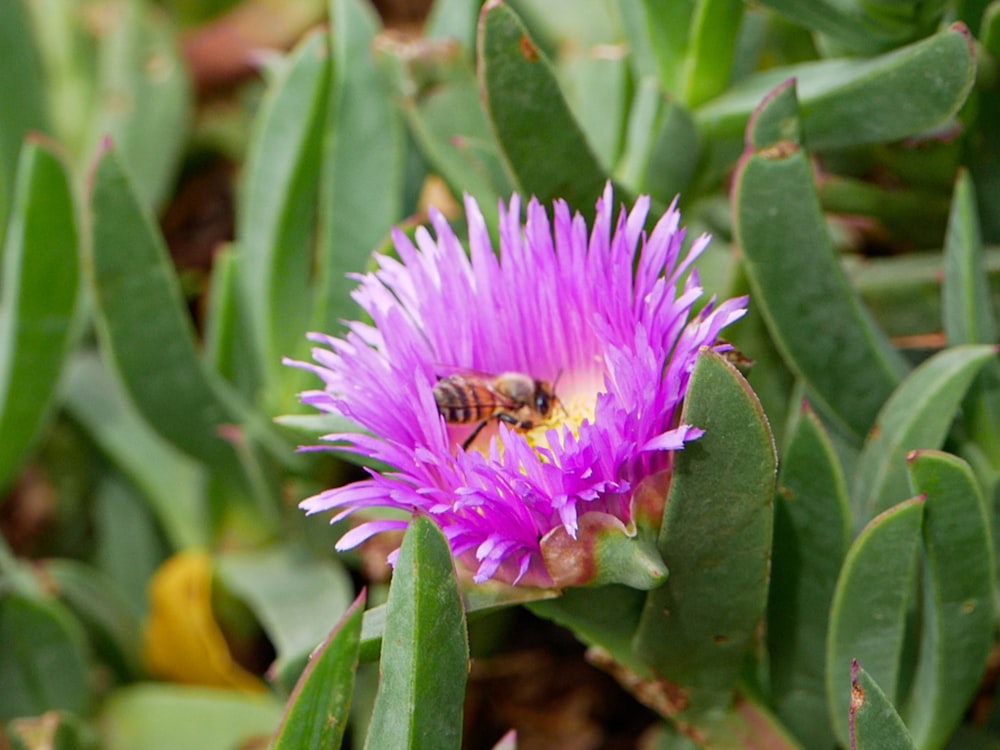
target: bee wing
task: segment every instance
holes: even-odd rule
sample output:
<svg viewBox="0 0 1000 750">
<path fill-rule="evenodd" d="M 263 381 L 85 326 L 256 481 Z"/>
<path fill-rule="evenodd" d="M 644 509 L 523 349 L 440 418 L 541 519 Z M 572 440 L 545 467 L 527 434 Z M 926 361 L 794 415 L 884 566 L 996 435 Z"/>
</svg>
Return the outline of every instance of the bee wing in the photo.
<svg viewBox="0 0 1000 750">
<path fill-rule="evenodd" d="M 488 383 L 494 381 L 499 373 L 454 365 L 434 364 L 434 370 L 435 374 L 439 380 L 452 377 L 459 377 L 466 380 L 478 382 L 484 382 Z"/>
</svg>

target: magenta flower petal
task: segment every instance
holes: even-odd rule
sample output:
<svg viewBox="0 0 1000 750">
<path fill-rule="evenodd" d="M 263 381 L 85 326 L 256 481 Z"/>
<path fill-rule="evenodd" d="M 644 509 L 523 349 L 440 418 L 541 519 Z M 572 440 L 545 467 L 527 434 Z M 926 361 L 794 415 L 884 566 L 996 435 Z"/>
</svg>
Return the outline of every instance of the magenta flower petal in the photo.
<svg viewBox="0 0 1000 750">
<path fill-rule="evenodd" d="M 679 424 L 680 408 L 699 351 L 704 347 L 725 350 L 718 333 L 745 313 L 746 297 L 710 303 L 694 313 L 703 292 L 692 263 L 708 244 L 708 236 L 699 237 L 685 253 L 679 212 L 673 204 L 647 235 L 650 200 L 644 196 L 615 217 L 610 184 L 599 201 L 592 230 L 560 200 L 550 215 L 533 199 L 523 213 L 519 195 L 500 207 L 500 253 L 495 252 L 478 204 L 467 197 L 468 253 L 441 213 L 431 211 L 433 232 L 418 228 L 413 241 L 397 230 L 392 236 L 400 259 L 378 256 L 376 271 L 359 277 L 354 297 L 372 321 L 352 323 L 343 339 L 314 333 L 313 363 L 287 362 L 317 374 L 323 388 L 302 393 L 302 401 L 322 411 L 346 416 L 368 432 L 325 435 L 327 443 L 393 466 L 394 471 L 320 493 L 301 504 L 309 514 L 334 509 L 337 519 L 374 506 L 424 513 L 441 526 L 456 557 L 475 569 L 475 581 L 493 578 L 550 585 L 539 541 L 557 527 L 575 539 L 582 514 L 599 511 L 630 524 L 631 494 L 647 476 L 671 470 L 673 452 L 703 433 L 697 425 Z M 509 371 L 550 383 L 557 401 L 547 413 L 533 412 L 531 421 L 489 419 L 469 447 L 463 446 L 478 424 L 449 424 L 434 398 L 435 383 L 455 373 L 475 373 L 484 381 Z M 353 547 L 375 534 L 405 527 L 405 520 L 364 521 L 340 540 L 338 549 Z"/>
</svg>

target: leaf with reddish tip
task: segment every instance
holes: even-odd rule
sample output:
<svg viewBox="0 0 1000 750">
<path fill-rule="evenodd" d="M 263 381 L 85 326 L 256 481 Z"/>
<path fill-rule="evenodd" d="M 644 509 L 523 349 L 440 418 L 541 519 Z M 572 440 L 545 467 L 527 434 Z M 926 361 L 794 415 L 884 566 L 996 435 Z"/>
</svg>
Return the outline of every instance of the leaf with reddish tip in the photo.
<svg viewBox="0 0 1000 750">
<path fill-rule="evenodd" d="M 735 235 L 743 253 L 743 265 L 752 289 L 752 295 L 786 364 L 808 387 L 813 402 L 824 416 L 834 419 L 840 428 L 859 440 L 870 428 L 878 411 L 908 367 L 883 333 L 875 326 L 849 282 L 831 242 L 816 192 L 809 156 L 798 141 L 799 106 L 794 86 L 786 83 L 772 91 L 756 111 L 746 133 L 748 146 L 736 174 L 734 191 Z"/>
<path fill-rule="evenodd" d="M 593 153 L 582 130 L 569 109 L 549 61 L 530 36 L 521 21 L 509 6 L 498 0 L 489 0 L 483 7 L 479 24 L 479 75 L 482 94 L 490 120 L 504 156 L 521 192 L 533 195 L 545 204 L 559 197 L 586 215 L 592 215 L 596 200 L 603 190 L 608 175 Z"/>
<path fill-rule="evenodd" d="M 346 728 L 357 666 L 361 627 L 366 595 L 364 590 L 348 609 L 326 640 L 314 654 L 292 693 L 272 746 L 276 750 L 293 750 L 299 748 L 339 748 Z"/>
<path fill-rule="evenodd" d="M 837 739 L 846 746 L 848 739 L 848 714 L 851 701 L 851 667 L 853 659 L 866 662 L 893 699 L 899 690 L 907 608 L 914 592 L 920 534 L 924 505 L 922 498 L 914 498 L 889 509 L 871 521 L 856 539 L 847 554 L 833 599 L 827 643 L 827 698 Z"/>
<path fill-rule="evenodd" d="M 851 695 L 849 711 L 850 743 L 851 750 L 915 750 L 915 746 L 897 712 L 875 680 L 854 660 L 851 666 Z"/>
<path fill-rule="evenodd" d="M 541 549 L 545 565 L 557 588 L 575 586 L 620 583 L 639 590 L 649 590 L 660 586 L 667 578 L 667 570 L 658 552 L 655 539 L 635 532 L 630 533 L 618 518 L 610 514 L 591 512 L 580 516 L 576 538 L 571 537 L 561 525 L 541 539 Z"/>
<path fill-rule="evenodd" d="M 998 356 L 993 346 L 966 346 L 950 348 L 936 354 L 911 373 L 895 391 L 880 411 L 876 423 L 861 452 L 855 476 L 852 496 L 856 526 L 910 495 L 905 459 L 910 450 L 938 448 L 942 445 L 966 392 L 984 365 Z"/>
</svg>

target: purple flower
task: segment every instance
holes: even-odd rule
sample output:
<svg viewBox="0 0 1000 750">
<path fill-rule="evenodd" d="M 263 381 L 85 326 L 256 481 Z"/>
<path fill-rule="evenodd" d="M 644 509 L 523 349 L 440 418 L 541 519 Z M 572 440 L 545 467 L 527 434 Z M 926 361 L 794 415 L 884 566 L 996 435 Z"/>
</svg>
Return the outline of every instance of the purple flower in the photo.
<svg viewBox="0 0 1000 750">
<path fill-rule="evenodd" d="M 542 205 L 531 199 L 523 224 L 519 195 L 500 209 L 500 253 L 495 253 L 479 207 L 470 197 L 465 202 L 469 231 L 468 254 L 441 213 L 429 215 L 436 237 L 423 227 L 416 231 L 416 246 L 398 229 L 392 236 L 400 259 L 378 256 L 378 271 L 360 277 L 354 296 L 373 323 L 353 322 L 343 339 L 312 333 L 314 363 L 288 362 L 317 373 L 325 388 L 302 393 L 303 403 L 353 419 L 365 431 L 325 435 L 324 441 L 392 466 L 393 471 L 323 492 L 301 503 L 307 513 L 336 510 L 335 520 L 374 506 L 421 512 L 438 522 L 455 555 L 475 570 L 475 580 L 500 579 L 552 586 L 553 578 L 543 559 L 543 540 L 555 533 L 577 539 L 583 514 L 600 512 L 628 526 L 633 522 L 633 494 L 643 480 L 671 469 L 673 452 L 703 433 L 697 426 L 679 423 L 680 405 L 701 347 L 726 348 L 717 338 L 720 330 L 745 314 L 746 297 L 708 304 L 692 318 L 692 309 L 702 292 L 693 262 L 710 240 L 700 236 L 684 255 L 679 213 L 673 204 L 647 235 L 648 197 L 614 217 L 611 185 L 598 202 L 593 230 L 562 201 L 555 202 L 552 222 Z M 550 383 L 557 399 L 545 417 L 527 407 L 517 419 L 490 419 L 466 448 L 466 442 L 482 420 L 461 424 L 447 423 L 435 397 L 435 383 L 450 376 L 480 384 L 509 371 Z M 365 521 L 343 536 L 336 548 L 349 549 L 380 532 L 406 528 L 406 517 Z"/>
</svg>

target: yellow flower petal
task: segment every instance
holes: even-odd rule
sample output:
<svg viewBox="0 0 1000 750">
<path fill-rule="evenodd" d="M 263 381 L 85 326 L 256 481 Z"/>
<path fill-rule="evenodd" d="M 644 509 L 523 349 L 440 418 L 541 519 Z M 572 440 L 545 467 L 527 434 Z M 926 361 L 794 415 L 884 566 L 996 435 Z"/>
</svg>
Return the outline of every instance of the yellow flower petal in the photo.
<svg viewBox="0 0 1000 750">
<path fill-rule="evenodd" d="M 234 661 L 223 634 L 214 617 L 211 605 L 212 559 L 205 551 L 188 549 L 177 554 L 165 562 L 154 576 L 150 584 L 151 609 L 145 628 L 144 659 L 148 670 L 153 676 L 174 682 L 235 688 L 253 692 L 267 690 L 264 682 Z"/>
</svg>

